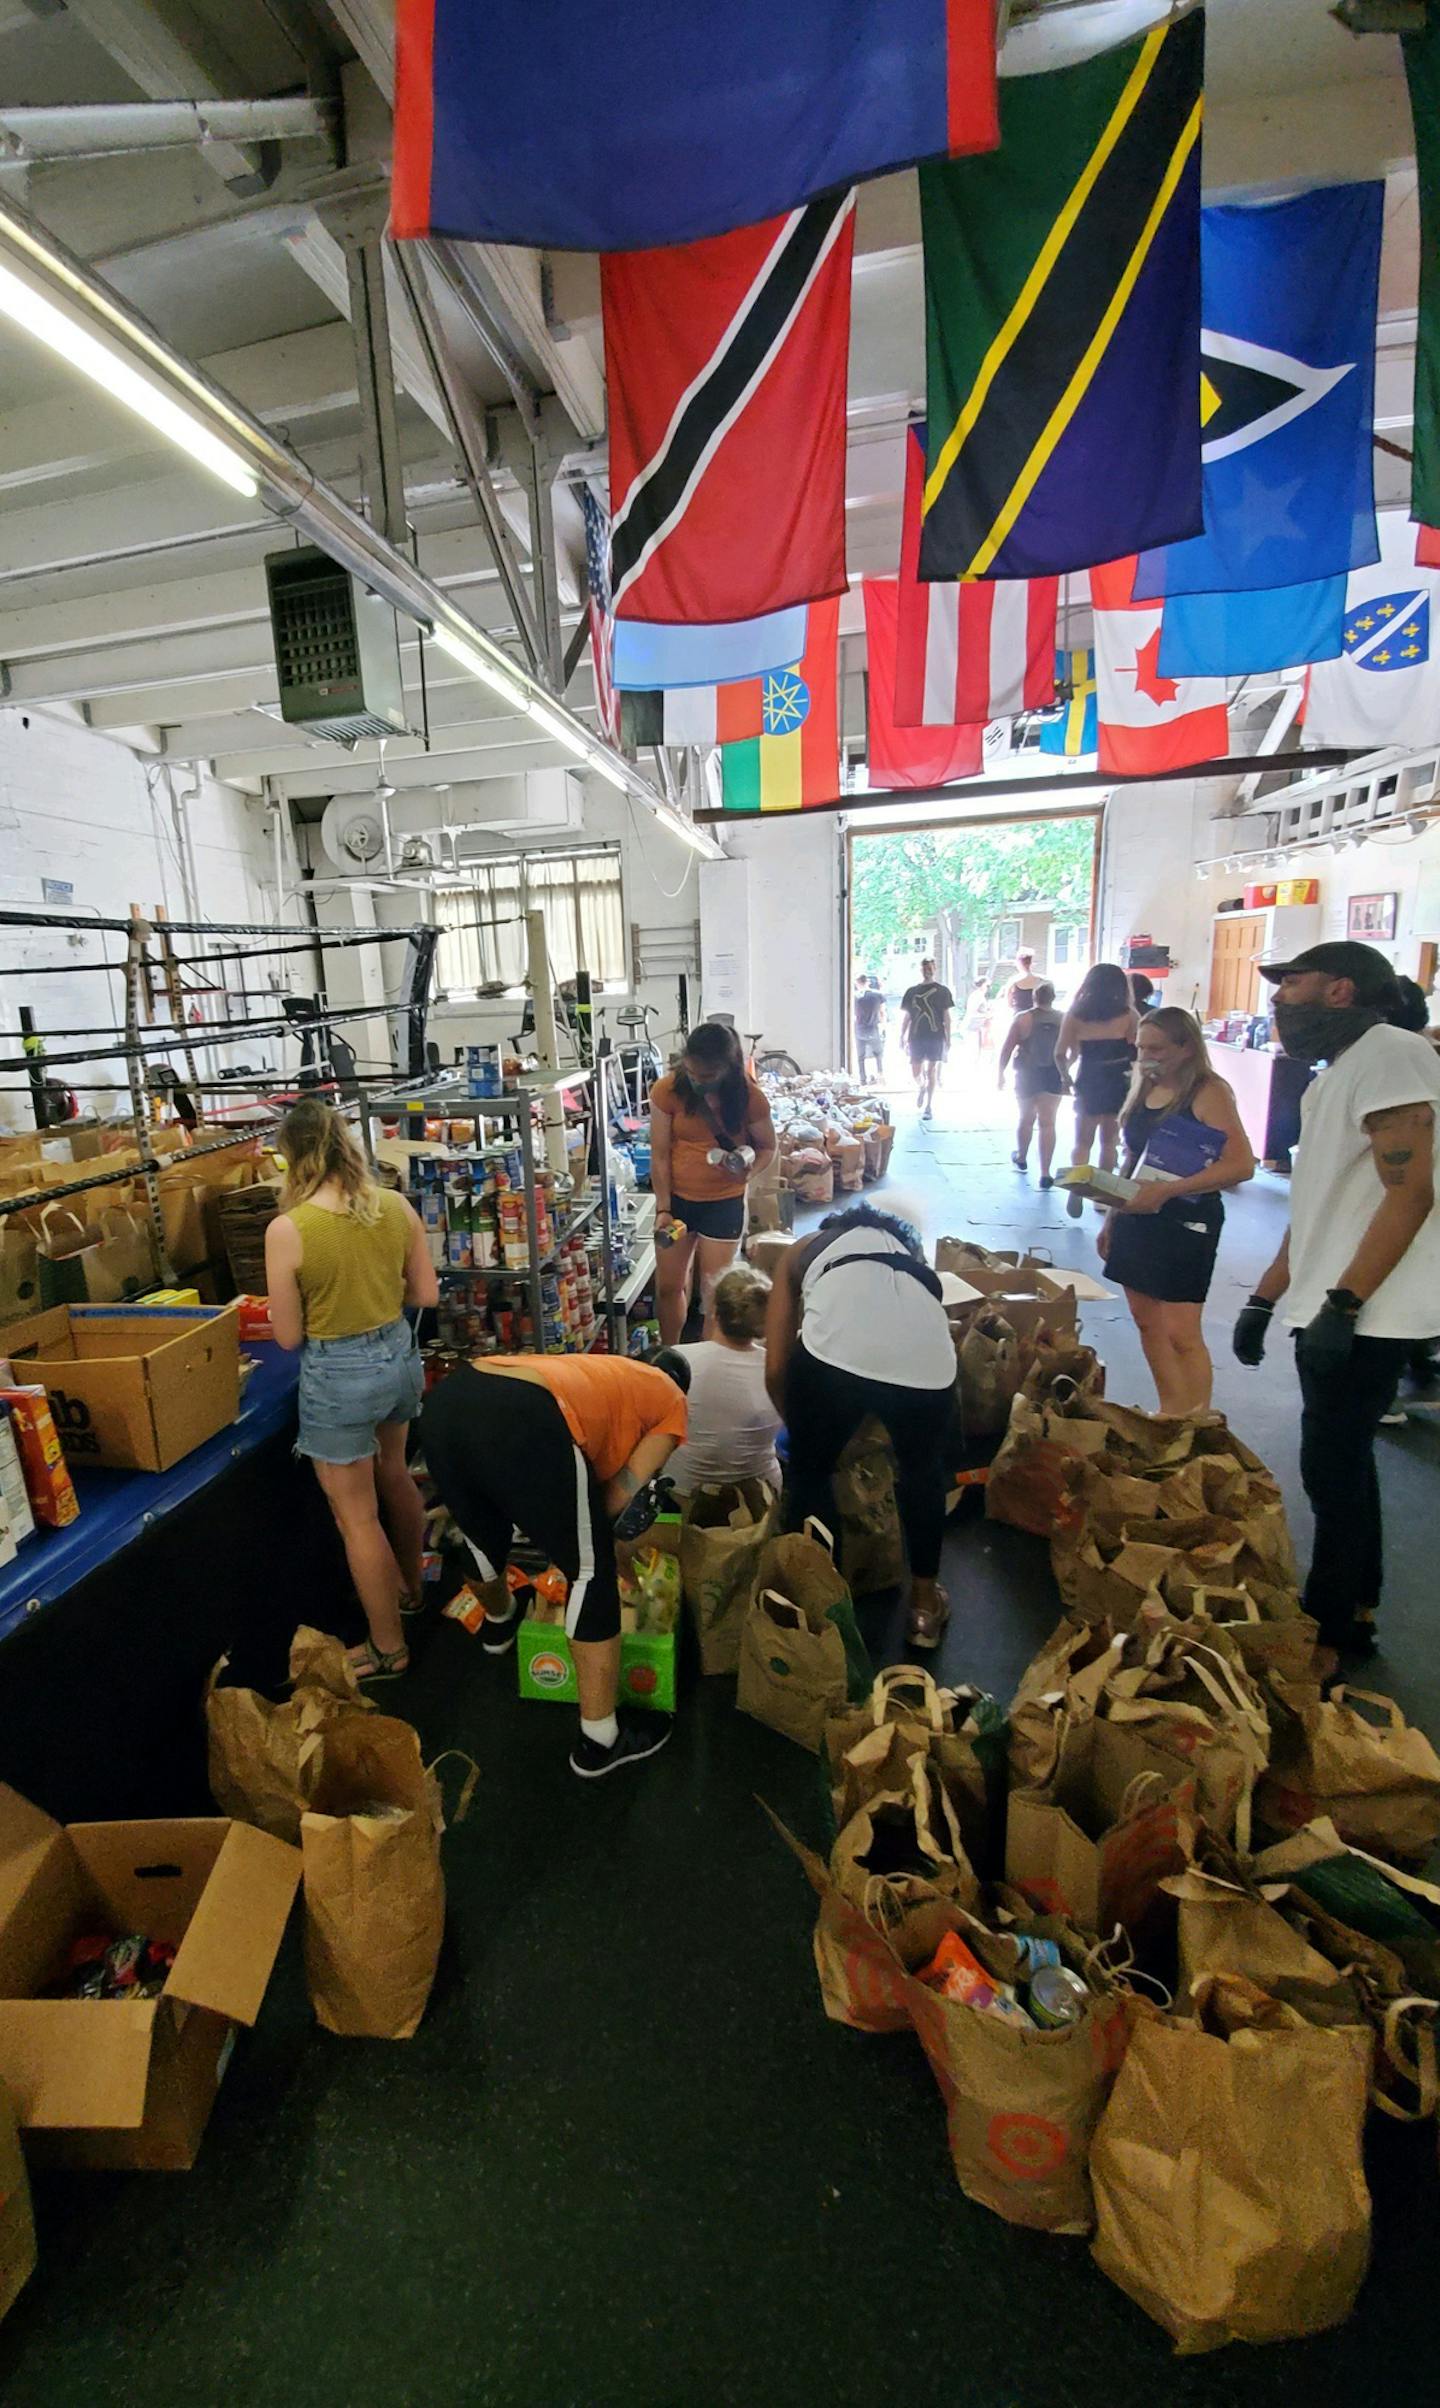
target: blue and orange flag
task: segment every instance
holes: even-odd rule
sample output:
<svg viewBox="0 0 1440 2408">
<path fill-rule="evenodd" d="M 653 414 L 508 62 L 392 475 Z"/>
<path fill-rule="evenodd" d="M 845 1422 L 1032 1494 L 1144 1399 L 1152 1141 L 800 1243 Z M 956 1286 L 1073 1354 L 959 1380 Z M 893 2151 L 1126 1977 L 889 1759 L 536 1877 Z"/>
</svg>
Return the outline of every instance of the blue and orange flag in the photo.
<svg viewBox="0 0 1440 2408">
<path fill-rule="evenodd" d="M 399 238 L 436 234 L 486 242 L 593 251 L 644 249 L 724 233 L 920 159 L 991 150 L 998 138 L 994 0 L 787 0 L 695 0 L 664 6 L 598 0 L 399 0 L 392 231 Z"/>
</svg>

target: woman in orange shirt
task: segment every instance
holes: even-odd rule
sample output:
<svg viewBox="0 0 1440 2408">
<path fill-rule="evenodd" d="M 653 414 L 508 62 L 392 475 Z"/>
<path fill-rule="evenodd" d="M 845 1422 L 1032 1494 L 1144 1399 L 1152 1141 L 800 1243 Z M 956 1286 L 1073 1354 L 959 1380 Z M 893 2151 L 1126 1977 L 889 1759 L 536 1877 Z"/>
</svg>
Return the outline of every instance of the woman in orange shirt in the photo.
<svg viewBox="0 0 1440 2408">
<path fill-rule="evenodd" d="M 657 1303 L 662 1345 L 678 1342 L 688 1313 L 693 1272 L 698 1258 L 706 1336 L 713 1336 L 713 1287 L 734 1260 L 745 1225 L 745 1198 L 748 1181 L 774 1158 L 776 1140 L 768 1100 L 746 1071 L 738 1036 L 725 1023 L 705 1022 L 692 1031 L 676 1071 L 657 1080 L 651 1090 L 651 1183 L 657 1204 L 657 1235 L 679 1222 L 685 1234 L 658 1252 Z"/>
</svg>

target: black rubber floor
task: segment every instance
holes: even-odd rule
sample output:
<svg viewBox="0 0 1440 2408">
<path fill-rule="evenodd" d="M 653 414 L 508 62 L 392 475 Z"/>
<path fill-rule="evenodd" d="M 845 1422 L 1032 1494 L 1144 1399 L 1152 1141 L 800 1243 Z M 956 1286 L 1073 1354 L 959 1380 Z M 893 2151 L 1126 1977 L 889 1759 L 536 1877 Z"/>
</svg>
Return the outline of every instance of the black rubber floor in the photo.
<svg viewBox="0 0 1440 2408">
<path fill-rule="evenodd" d="M 757 2408 L 813 2401 L 848 2408 L 913 2397 L 983 2408 L 1119 2408 L 1142 2402 L 1250 2408 L 1411 2396 L 1435 2354 L 1440 2204 L 1434 2132 L 1375 2131 L 1376 2266 L 1349 2327 L 1307 2344 L 1175 2363 L 1163 2336 L 1093 2269 L 1083 2243 L 1016 2232 L 961 2197 L 947 2156 L 940 2098 L 914 2041 L 852 2035 L 822 2018 L 809 1955 L 810 1893 L 755 1805 L 761 1795 L 798 1828 L 817 1829 L 814 1763 L 734 1711 L 728 1682 L 691 1688 L 667 1754 L 630 1776 L 587 1789 L 565 1770 L 569 1713 L 516 1700 L 513 1679 L 453 1623 L 429 1628 L 419 1669 L 393 1702 L 420 1722 L 428 1748 L 467 1746 L 483 1768 L 473 1817 L 447 1840 L 452 1930 L 432 2010 L 414 2042 L 395 2046 L 329 2040 L 311 2026 L 293 1935 L 255 2034 L 238 2050 L 196 2170 L 182 2177 L 49 2178 L 38 2187 L 42 2269 L 0 2333 L 0 2385 L 8 2408 L 74 2408 L 111 2400 L 157 2408 L 511 2408 Z M 945 1572 L 957 1609 L 939 1669 L 1005 1692 L 1057 1615 L 1043 1545 L 979 1520 L 952 1536 Z M 1050 1244 L 1058 1259 L 1089 1263 L 1090 1234 L 1011 1171 L 1001 1137 L 945 1130 L 903 1144 L 892 1184 L 937 1231 Z M 1383 1444 L 1392 1559 L 1380 1684 L 1440 1735 L 1434 1636 L 1435 1425 L 1419 1420 Z M 1295 1476 L 1294 1376 L 1280 1350 L 1258 1375 L 1222 1359 L 1219 1401 L 1282 1476 L 1308 1544 Z M 1282 1182 L 1261 1180 L 1234 1208 L 1213 1300 L 1217 1335 L 1272 1249 L 1285 1211 Z M 1111 1394 L 1152 1402 L 1127 1319 L 1104 1307 L 1086 1321 L 1111 1366 Z"/>
</svg>

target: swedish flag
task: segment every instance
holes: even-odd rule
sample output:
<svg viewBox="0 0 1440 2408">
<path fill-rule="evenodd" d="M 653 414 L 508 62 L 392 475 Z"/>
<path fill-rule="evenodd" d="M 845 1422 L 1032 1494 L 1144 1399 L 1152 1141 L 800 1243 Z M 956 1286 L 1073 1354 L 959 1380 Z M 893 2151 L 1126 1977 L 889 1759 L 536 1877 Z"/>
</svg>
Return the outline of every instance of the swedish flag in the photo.
<svg viewBox="0 0 1440 2408">
<path fill-rule="evenodd" d="M 1055 712 L 1046 714 L 1040 726 L 1039 749 L 1044 753 L 1072 758 L 1095 754 L 1098 741 L 1097 683 L 1093 650 L 1084 649 L 1056 654 L 1056 681 L 1060 694 L 1069 696 Z"/>
<path fill-rule="evenodd" d="M 1200 169 L 1204 18 L 1199 10 L 1098 58 L 1048 74 L 1002 79 L 1002 147 L 988 158 L 933 162 L 920 168 L 927 311 L 927 454 L 920 570 L 923 579 L 1059 575 L 1201 532 Z"/>
</svg>

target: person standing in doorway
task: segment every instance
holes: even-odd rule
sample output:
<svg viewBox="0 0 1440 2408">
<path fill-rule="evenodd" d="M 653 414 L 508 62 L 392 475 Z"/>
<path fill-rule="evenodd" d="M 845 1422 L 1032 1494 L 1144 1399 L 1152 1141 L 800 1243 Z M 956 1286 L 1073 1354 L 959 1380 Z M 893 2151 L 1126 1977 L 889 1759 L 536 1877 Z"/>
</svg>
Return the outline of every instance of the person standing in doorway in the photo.
<svg viewBox="0 0 1440 2408">
<path fill-rule="evenodd" d="M 1116 1166 L 1120 1116 L 1128 1094 L 1135 1056 L 1138 1021 L 1125 971 L 1114 963 L 1099 963 L 1087 972 L 1063 1021 L 1056 1049 L 1056 1061 L 1063 1074 L 1070 1075 L 1073 1066 L 1076 1126 L 1072 1165 L 1087 1166 L 1098 1135 L 1101 1168 L 1112 1172 Z M 1074 1193 L 1067 1198 L 1067 1212 L 1074 1218 L 1082 1217 L 1084 1198 Z"/>
<path fill-rule="evenodd" d="M 737 1034 L 723 1022 L 705 1022 L 692 1030 L 677 1068 L 656 1081 L 650 1093 L 652 1155 L 651 1184 L 656 1202 L 658 1320 L 663 1345 L 679 1341 L 688 1315 L 694 1273 L 698 1264 L 706 1335 L 713 1335 L 712 1304 L 714 1285 L 735 1259 L 745 1225 L 745 1199 L 749 1180 L 767 1167 L 777 1148 L 769 1101 L 746 1069 Z M 678 1223 L 683 1232 L 668 1243 L 667 1234 Z"/>
<path fill-rule="evenodd" d="M 1222 1192 L 1254 1177 L 1255 1160 L 1229 1085 L 1212 1071 L 1200 1023 L 1177 1007 L 1161 1007 L 1143 1017 L 1138 1035 L 1136 1076 L 1121 1122 L 1127 1176 L 1140 1178 L 1136 1196 L 1107 1216 L 1097 1244 L 1111 1276 L 1122 1287 L 1156 1386 L 1159 1410 L 1171 1416 L 1203 1411 L 1211 1405 L 1213 1367 L 1201 1327 L 1224 1217 Z M 1156 1175 L 1147 1175 L 1147 1156 L 1154 1150 Z"/>
<path fill-rule="evenodd" d="M 1031 1135 L 1038 1131 L 1039 1186 L 1048 1191 L 1053 1185 L 1052 1169 L 1058 1107 L 1065 1083 L 1054 1058 L 1063 1016 L 1055 1007 L 1055 989 L 1049 981 L 1038 982 L 1031 1005 L 1018 1011 L 1005 1038 L 999 1061 L 999 1084 L 1003 1091 L 1009 1061 L 1015 1061 L 1015 1090 L 1019 1111 L 1016 1146 L 1011 1158 L 1018 1170 L 1027 1171 Z"/>
<path fill-rule="evenodd" d="M 1373 1440 L 1411 1348 L 1440 1332 L 1440 1209 L 1437 1205 L 1437 1124 L 1440 1120 L 1440 1061 L 1424 1037 L 1389 1021 L 1400 1001 L 1395 975 L 1382 954 L 1362 943 L 1335 940 L 1311 947 L 1290 961 L 1259 967 L 1275 988 L 1275 1032 L 1288 1055 L 1324 1066 L 1301 1100 L 1301 1140 L 1291 1184 L 1291 1221 L 1285 1240 L 1234 1325 L 1234 1352 L 1246 1366 L 1259 1364 L 1277 1305 L 1293 1333 L 1301 1394 L 1301 1475 L 1315 1518 L 1314 1549 L 1304 1602 L 1329 1646 L 1358 1655 L 1374 1652 L 1383 1572 L 1382 1521 Z"/>
<path fill-rule="evenodd" d="M 921 980 L 907 989 L 901 998 L 901 1038 L 909 1057 L 917 1089 L 917 1101 L 922 1121 L 930 1122 L 940 1064 L 949 1053 L 954 997 L 948 987 L 938 982 L 934 959 L 926 958 L 921 961 Z"/>
<path fill-rule="evenodd" d="M 862 973 L 857 976 L 853 1007 L 857 1074 L 862 1083 L 872 1077 L 878 1082 L 883 1075 L 885 1005 L 878 979 Z"/>
<path fill-rule="evenodd" d="M 318 1098 L 306 1098 L 286 1114 L 278 1140 L 286 1171 L 278 1215 L 267 1225 L 265 1249 L 270 1316 L 279 1345 L 301 1351 L 296 1452 L 309 1457 L 337 1526 L 369 1630 L 369 1639 L 349 1655 L 352 1669 L 361 1681 L 400 1677 L 410 1662 L 400 1614 L 419 1609 L 425 1512 L 406 1460 L 406 1437 L 422 1403 L 423 1371 L 405 1308 L 432 1306 L 439 1300 L 437 1276 L 418 1215 L 403 1197 L 381 1188 L 343 1116 Z"/>
<path fill-rule="evenodd" d="M 1017 972 L 1008 989 L 1007 1000 L 1013 1013 L 1019 1013 L 1034 1008 L 1038 1000 L 1037 991 L 1043 982 L 1034 967 L 1034 951 L 1028 947 L 1017 950 Z"/>
</svg>

